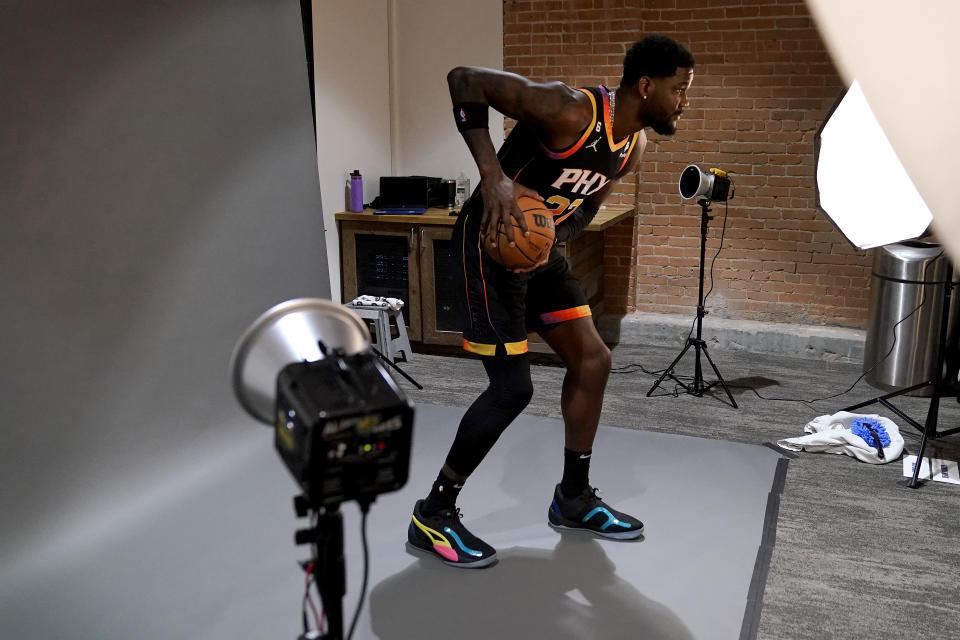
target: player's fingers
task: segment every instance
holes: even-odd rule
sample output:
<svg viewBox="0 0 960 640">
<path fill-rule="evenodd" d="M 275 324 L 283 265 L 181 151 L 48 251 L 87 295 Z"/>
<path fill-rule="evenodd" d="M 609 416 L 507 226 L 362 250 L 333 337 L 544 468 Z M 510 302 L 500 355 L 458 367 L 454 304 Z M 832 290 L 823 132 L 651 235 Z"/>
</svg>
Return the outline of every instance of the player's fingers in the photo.
<svg viewBox="0 0 960 640">
<path fill-rule="evenodd" d="M 489 237 L 491 218 L 490 210 L 486 206 L 484 208 L 480 223 L 480 235 L 484 237 Z M 494 244 L 495 247 L 495 241 Z"/>
<path fill-rule="evenodd" d="M 543 197 L 536 191 L 524 185 L 514 182 L 514 193 L 515 197 L 525 196 L 533 198 L 539 201 L 544 201 Z"/>
<path fill-rule="evenodd" d="M 503 207 L 501 210 L 501 223 L 503 224 L 504 232 L 511 247 L 515 246 L 514 228 L 511 210 L 509 208 Z M 516 208 L 515 202 L 513 207 Z"/>
<path fill-rule="evenodd" d="M 526 217 L 515 199 L 512 203 L 512 215 L 516 220 L 518 225 L 522 230 L 524 236 L 529 236 L 530 232 L 528 228 Z"/>
</svg>

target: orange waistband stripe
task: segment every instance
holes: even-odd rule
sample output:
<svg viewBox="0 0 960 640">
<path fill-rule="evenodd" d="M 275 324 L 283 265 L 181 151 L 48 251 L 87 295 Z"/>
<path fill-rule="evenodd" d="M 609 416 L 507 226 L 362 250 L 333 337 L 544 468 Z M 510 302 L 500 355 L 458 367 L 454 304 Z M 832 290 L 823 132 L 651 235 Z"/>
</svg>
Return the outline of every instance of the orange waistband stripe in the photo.
<svg viewBox="0 0 960 640">
<path fill-rule="evenodd" d="M 519 342 L 506 343 L 504 344 L 507 355 L 517 355 L 525 353 L 528 351 L 528 344 L 527 339 Z"/>
<path fill-rule="evenodd" d="M 495 356 L 497 345 L 493 344 L 476 343 L 463 339 L 463 350 L 483 356 Z M 507 355 L 518 355 L 528 352 L 528 344 L 527 340 L 517 342 L 504 343 L 505 350 Z"/>
<path fill-rule="evenodd" d="M 546 324 L 552 324 L 583 317 L 587 317 L 592 315 L 589 305 L 582 305 L 577 307 L 541 314 L 540 321 Z"/>
</svg>

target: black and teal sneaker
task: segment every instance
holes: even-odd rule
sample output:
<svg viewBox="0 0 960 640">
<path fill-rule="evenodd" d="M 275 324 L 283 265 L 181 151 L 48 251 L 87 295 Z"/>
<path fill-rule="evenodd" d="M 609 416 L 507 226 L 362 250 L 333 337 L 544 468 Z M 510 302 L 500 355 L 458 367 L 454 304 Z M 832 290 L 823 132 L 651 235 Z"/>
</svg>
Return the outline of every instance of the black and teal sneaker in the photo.
<svg viewBox="0 0 960 640">
<path fill-rule="evenodd" d="M 548 511 L 549 525 L 558 530 L 580 530 L 587 531 L 606 538 L 625 540 L 638 538 L 643 532 L 643 523 L 631 516 L 614 510 L 601 500 L 598 495 L 598 489 L 588 487 L 580 494 L 570 498 L 563 495 L 558 484 L 555 490 L 553 501 Z"/>
<path fill-rule="evenodd" d="M 497 562 L 496 550 L 472 534 L 461 524 L 459 507 L 441 512 L 433 516 L 425 516 L 420 513 L 424 500 L 419 500 L 415 505 L 408 529 L 408 539 L 407 548 L 412 551 L 423 552 L 439 557 L 444 564 L 460 568 L 481 568 Z"/>
</svg>

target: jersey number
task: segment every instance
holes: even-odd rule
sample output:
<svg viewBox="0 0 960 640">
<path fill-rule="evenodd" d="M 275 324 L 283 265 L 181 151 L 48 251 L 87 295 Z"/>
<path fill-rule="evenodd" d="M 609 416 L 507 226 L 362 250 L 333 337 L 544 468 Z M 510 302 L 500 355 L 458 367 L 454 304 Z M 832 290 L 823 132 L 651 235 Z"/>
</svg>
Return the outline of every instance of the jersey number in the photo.
<svg viewBox="0 0 960 640">
<path fill-rule="evenodd" d="M 583 198 L 577 199 L 572 202 L 568 199 L 558 195 L 554 195 L 546 199 L 546 202 L 557 206 L 548 209 L 553 213 L 555 226 L 561 222 L 575 211 L 583 202 Z"/>
</svg>

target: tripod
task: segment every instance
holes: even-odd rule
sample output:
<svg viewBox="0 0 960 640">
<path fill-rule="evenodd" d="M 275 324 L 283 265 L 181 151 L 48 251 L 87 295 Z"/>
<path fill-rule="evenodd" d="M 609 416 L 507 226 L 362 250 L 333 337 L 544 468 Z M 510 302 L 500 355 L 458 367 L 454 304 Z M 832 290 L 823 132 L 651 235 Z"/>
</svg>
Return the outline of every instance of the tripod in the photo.
<svg viewBox="0 0 960 640">
<path fill-rule="evenodd" d="M 946 278 L 943 284 L 943 303 L 937 349 L 937 361 L 933 377 L 923 382 L 852 406 L 844 410 L 849 412 L 878 402 L 893 412 L 922 433 L 921 442 L 912 477 L 902 484 L 914 490 L 925 484 L 918 479 L 924 451 L 928 440 L 940 438 L 959 432 L 960 427 L 942 431 L 937 430 L 940 397 L 957 397 L 958 393 L 957 387 L 949 381 L 951 376 L 943 371 L 946 360 L 946 347 L 952 290 L 956 285 L 952 280 L 952 269 L 948 268 Z M 888 400 L 927 387 L 933 387 L 925 423 L 921 425 Z M 955 378 L 956 372 L 956 362 L 950 368 Z"/>
<path fill-rule="evenodd" d="M 738 408 L 737 404 L 729 390 L 716 366 L 708 354 L 706 342 L 702 338 L 702 321 L 705 314 L 704 305 L 704 274 L 707 228 L 709 220 L 714 218 L 708 215 L 710 211 L 710 200 L 705 198 L 698 201 L 702 210 L 700 231 L 701 236 L 698 292 L 698 300 L 696 320 L 696 338 L 688 336 L 686 343 L 680 353 L 664 371 L 646 394 L 648 398 L 665 378 L 669 377 L 685 389 L 687 393 L 701 398 L 704 393 L 718 383 L 726 393 L 733 407 Z M 695 351 L 695 370 L 693 382 L 688 385 L 677 378 L 673 372 L 674 368 L 692 346 Z M 708 384 L 704 383 L 702 371 L 701 354 L 705 356 L 717 377 L 716 381 Z"/>
<path fill-rule="evenodd" d="M 377 356 L 385 363 L 395 370 L 406 379 L 413 384 L 421 391 L 424 387 L 408 374 L 401 369 L 393 361 L 371 345 L 371 349 L 374 353 Z"/>
</svg>

